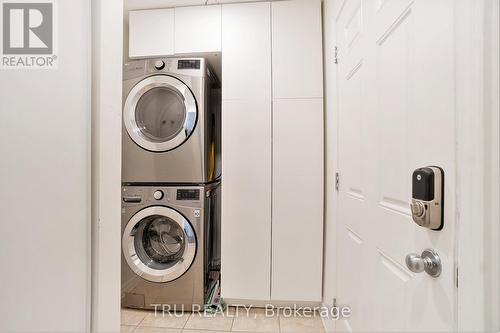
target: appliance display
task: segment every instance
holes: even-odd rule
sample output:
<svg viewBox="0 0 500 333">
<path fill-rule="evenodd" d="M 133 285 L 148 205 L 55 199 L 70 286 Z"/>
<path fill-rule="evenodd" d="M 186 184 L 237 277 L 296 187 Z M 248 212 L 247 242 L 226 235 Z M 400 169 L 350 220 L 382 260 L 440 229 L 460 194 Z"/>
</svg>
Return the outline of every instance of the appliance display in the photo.
<svg viewBox="0 0 500 333">
<path fill-rule="evenodd" d="M 178 190 L 177 191 L 177 200 L 199 200 L 200 192 L 199 190 L 188 190 L 180 189 Z"/>
<path fill-rule="evenodd" d="M 220 249 L 218 243 L 220 236 L 220 215 L 218 211 L 218 182 L 204 186 L 168 187 L 148 186 L 123 186 L 122 194 L 122 306 L 143 309 L 154 309 L 156 305 L 160 304 L 190 311 L 193 306 L 202 306 L 204 302 L 205 283 L 209 272 L 220 260 Z M 180 199 L 178 193 L 183 193 Z"/>
<path fill-rule="evenodd" d="M 217 180 L 221 174 L 221 130 L 220 83 L 209 67 L 204 58 L 154 58 L 156 59 L 135 60 L 126 64 L 124 70 L 123 97 L 122 180 L 123 184 L 165 184 L 169 183 L 184 184 L 201 184 Z"/>
</svg>

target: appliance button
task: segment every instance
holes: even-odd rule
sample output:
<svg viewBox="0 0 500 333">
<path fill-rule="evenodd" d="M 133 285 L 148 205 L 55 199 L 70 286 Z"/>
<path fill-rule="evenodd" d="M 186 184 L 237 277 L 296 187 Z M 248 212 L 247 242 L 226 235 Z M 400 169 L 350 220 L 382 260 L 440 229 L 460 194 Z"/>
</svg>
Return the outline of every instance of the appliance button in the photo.
<svg viewBox="0 0 500 333">
<path fill-rule="evenodd" d="M 156 200 L 160 200 L 163 199 L 164 193 L 160 190 L 156 190 L 158 191 L 155 191 L 153 195 Z"/>
<path fill-rule="evenodd" d="M 154 66 L 157 70 L 161 70 L 165 68 L 165 64 L 164 61 L 160 60 L 159 60 L 157 61 L 156 61 Z"/>
</svg>

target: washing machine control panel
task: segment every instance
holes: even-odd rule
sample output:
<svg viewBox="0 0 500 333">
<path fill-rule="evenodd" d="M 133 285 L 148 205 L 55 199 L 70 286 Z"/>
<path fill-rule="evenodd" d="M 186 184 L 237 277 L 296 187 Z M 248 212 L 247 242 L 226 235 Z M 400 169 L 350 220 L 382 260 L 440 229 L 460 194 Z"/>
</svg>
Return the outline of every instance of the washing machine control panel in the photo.
<svg viewBox="0 0 500 333">
<path fill-rule="evenodd" d="M 138 205 L 142 206 L 147 205 L 179 205 L 183 207 L 188 207 L 199 208 L 204 202 L 205 193 L 202 187 L 187 187 L 183 188 L 165 187 L 146 187 L 124 186 L 122 192 L 122 207 L 133 207 Z"/>
</svg>

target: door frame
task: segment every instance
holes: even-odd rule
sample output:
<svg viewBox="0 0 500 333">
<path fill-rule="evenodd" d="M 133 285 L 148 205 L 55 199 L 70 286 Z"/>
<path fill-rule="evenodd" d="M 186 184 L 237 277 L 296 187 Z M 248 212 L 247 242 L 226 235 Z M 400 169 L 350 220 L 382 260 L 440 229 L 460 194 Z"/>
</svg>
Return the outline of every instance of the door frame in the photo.
<svg viewBox="0 0 500 333">
<path fill-rule="evenodd" d="M 124 27 L 123 16 L 124 0 L 91 0 L 92 14 L 92 123 L 91 137 L 92 143 L 91 162 L 92 224 L 91 305 L 91 332 L 118 332 L 120 327 L 121 269 L 121 158 L 122 104 L 123 36 Z"/>
<path fill-rule="evenodd" d="M 499 55 L 499 25 L 498 0 L 458 0 L 455 6 L 455 46 L 457 57 L 455 65 L 456 79 L 456 129 L 457 183 L 457 196 L 456 203 L 457 215 L 455 241 L 456 255 L 455 259 L 456 277 L 459 286 L 456 290 L 455 307 L 455 327 L 457 331 L 495 331 L 499 329 L 500 273 L 498 258 L 500 237 L 498 221 L 500 216 L 499 181 L 499 153 L 500 149 L 499 128 L 499 73 L 498 69 Z M 333 18 L 337 17 L 346 0 L 337 0 L 333 6 Z M 335 100 L 329 107 L 338 126 L 339 105 Z M 332 215 L 338 218 L 338 195 L 335 197 Z M 334 81 L 338 88 L 338 71 L 334 69 Z M 338 158 L 334 157 L 335 171 L 339 170 Z M 336 151 L 339 151 L 338 130 L 336 135 Z M 338 93 L 335 88 L 335 94 L 328 97 L 336 97 Z M 335 222 L 338 236 L 339 224 Z"/>
<path fill-rule="evenodd" d="M 498 0 L 461 0 L 456 2 L 456 77 L 457 143 L 456 147 L 457 159 L 457 228 L 455 241 L 456 249 L 456 265 L 458 277 L 457 302 L 457 331 L 495 331 L 499 329 L 498 316 L 499 289 L 498 262 L 497 258 L 499 237 L 498 219 L 499 215 L 498 179 L 499 169 L 498 163 L 499 149 L 498 133 L 499 129 L 498 108 L 499 93 L 498 80 Z"/>
</svg>

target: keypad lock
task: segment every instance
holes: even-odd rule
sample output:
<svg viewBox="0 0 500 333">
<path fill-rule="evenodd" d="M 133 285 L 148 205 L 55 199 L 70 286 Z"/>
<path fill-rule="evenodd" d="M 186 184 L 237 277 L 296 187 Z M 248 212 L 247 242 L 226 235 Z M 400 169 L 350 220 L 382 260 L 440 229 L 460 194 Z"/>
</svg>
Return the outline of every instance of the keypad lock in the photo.
<svg viewBox="0 0 500 333">
<path fill-rule="evenodd" d="M 443 199 L 444 195 L 444 171 L 439 167 L 431 166 L 418 169 L 414 171 L 412 179 L 412 201 L 410 205 L 413 221 L 420 226 L 434 230 L 441 230 L 443 227 L 444 203 Z"/>
</svg>

